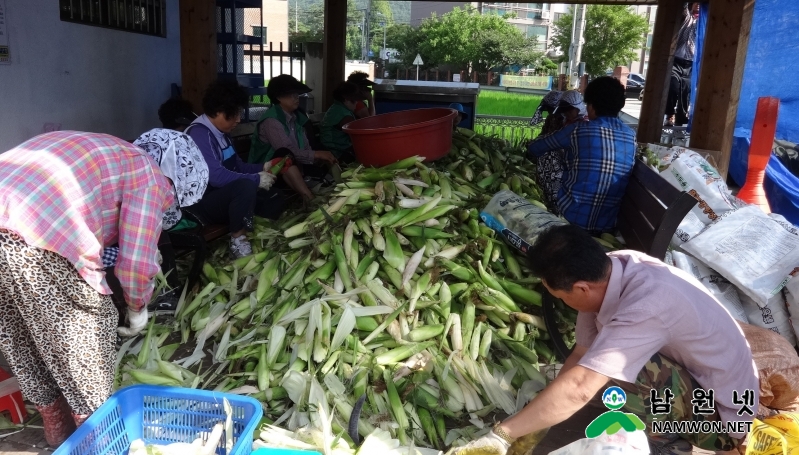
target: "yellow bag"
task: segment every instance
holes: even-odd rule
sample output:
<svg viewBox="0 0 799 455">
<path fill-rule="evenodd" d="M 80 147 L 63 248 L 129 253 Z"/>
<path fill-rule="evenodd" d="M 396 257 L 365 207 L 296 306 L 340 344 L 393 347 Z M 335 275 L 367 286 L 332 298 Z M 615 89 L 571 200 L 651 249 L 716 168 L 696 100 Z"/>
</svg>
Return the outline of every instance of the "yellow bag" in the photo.
<svg viewBox="0 0 799 455">
<path fill-rule="evenodd" d="M 762 421 L 757 419 L 754 420 L 748 439 L 746 449 L 746 455 L 799 455 L 799 413 L 785 413 L 766 418 Z"/>
</svg>

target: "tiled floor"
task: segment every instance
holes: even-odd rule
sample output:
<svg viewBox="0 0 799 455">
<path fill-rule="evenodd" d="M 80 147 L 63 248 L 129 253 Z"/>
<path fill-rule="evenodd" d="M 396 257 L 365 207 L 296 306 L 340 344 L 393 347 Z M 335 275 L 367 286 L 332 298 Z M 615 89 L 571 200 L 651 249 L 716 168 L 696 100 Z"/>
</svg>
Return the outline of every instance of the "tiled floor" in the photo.
<svg viewBox="0 0 799 455">
<path fill-rule="evenodd" d="M 42 429 L 28 428 L 23 431 L 4 438 L 0 439 L 0 455 L 38 455 L 51 454 L 53 451 L 47 444 L 44 439 L 44 435 Z"/>
</svg>

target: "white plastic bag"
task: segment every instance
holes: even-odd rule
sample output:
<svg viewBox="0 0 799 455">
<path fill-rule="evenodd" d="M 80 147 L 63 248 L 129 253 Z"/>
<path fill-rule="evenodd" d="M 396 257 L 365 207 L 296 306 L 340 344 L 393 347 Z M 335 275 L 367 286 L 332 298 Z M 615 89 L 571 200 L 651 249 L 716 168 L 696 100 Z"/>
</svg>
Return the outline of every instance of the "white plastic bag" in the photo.
<svg viewBox="0 0 799 455">
<path fill-rule="evenodd" d="M 761 308 L 760 306 L 746 295 L 741 295 L 741 301 L 750 324 L 773 331 L 784 337 L 792 346 L 796 346 L 796 337 L 787 312 L 786 303 L 782 292 L 780 292 L 771 298 L 766 306 Z"/>
<path fill-rule="evenodd" d="M 799 262 L 799 230 L 779 215 L 766 215 L 756 206 L 748 206 L 728 212 L 698 235 L 682 245 L 682 249 L 717 271 L 750 297 L 762 307 L 785 286 Z"/>
<path fill-rule="evenodd" d="M 708 225 L 725 213 L 745 205 L 731 194 L 724 180 L 713 166 L 697 152 L 680 147 L 673 147 L 669 155 L 662 157 L 661 163 L 668 163 L 669 167 L 660 173 L 663 178 L 677 188 L 687 192 L 699 201 L 678 227 L 676 232 L 672 239 L 672 244 L 676 246 L 680 245 L 699 233 L 704 225 Z"/>
<path fill-rule="evenodd" d="M 504 190 L 495 194 L 480 215 L 484 223 L 503 237 L 507 242 L 526 254 L 529 247 L 533 244 L 540 233 L 553 226 L 564 225 L 569 223 L 538 206 L 509 190 Z"/>
<path fill-rule="evenodd" d="M 794 335 L 799 334 L 799 279 L 793 279 L 788 281 L 784 289 L 786 304 L 791 324 L 794 330 Z"/>
<path fill-rule="evenodd" d="M 603 434 L 596 438 L 591 439 L 587 438 L 581 439 L 549 453 L 549 455 L 647 455 L 650 453 L 648 441 L 645 432 L 641 430 L 628 433 L 623 429 L 612 435 Z"/>
<path fill-rule="evenodd" d="M 722 305 L 731 315 L 736 320 L 746 323 L 748 322 L 747 316 L 744 310 L 739 296 L 736 287 L 717 272 L 709 268 L 694 258 L 686 254 L 676 251 L 672 251 L 671 256 L 674 266 L 693 275 Z"/>
</svg>

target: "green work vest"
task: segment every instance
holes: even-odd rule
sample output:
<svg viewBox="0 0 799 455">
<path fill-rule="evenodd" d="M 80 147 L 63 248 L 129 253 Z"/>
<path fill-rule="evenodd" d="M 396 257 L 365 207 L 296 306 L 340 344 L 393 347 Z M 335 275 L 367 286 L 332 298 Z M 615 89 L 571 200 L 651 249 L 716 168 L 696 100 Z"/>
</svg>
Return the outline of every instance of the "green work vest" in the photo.
<svg viewBox="0 0 799 455">
<path fill-rule="evenodd" d="M 275 150 L 272 145 L 262 139 L 259 134 L 261 124 L 266 120 L 271 118 L 276 119 L 283 125 L 286 135 L 290 134 L 285 111 L 278 105 L 272 105 L 261 117 L 256 124 L 255 130 L 252 135 L 251 147 L 249 152 L 248 159 L 248 163 L 264 163 L 272 159 Z M 299 149 L 304 149 L 304 125 L 308 121 L 308 117 L 300 111 L 295 112 L 296 117 L 295 122 L 296 125 L 295 132 L 296 139 Z"/>
<path fill-rule="evenodd" d="M 354 117 L 354 112 L 350 110 L 341 102 L 335 101 L 325 114 L 321 123 L 320 130 L 321 142 L 324 147 L 338 157 L 342 151 L 343 151 L 353 146 L 349 135 L 338 126 L 342 119 L 346 117 Z"/>
</svg>

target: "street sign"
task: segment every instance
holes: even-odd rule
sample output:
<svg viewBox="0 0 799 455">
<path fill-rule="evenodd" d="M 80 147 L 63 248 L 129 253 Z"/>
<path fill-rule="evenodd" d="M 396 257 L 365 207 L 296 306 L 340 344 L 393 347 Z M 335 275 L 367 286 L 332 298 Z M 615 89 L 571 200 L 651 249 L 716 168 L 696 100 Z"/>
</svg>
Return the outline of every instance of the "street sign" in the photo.
<svg viewBox="0 0 799 455">
<path fill-rule="evenodd" d="M 418 82 L 419 78 L 419 66 L 424 64 L 420 55 L 421 54 L 418 54 L 413 62 L 414 65 L 416 65 L 416 79 Z"/>
</svg>

